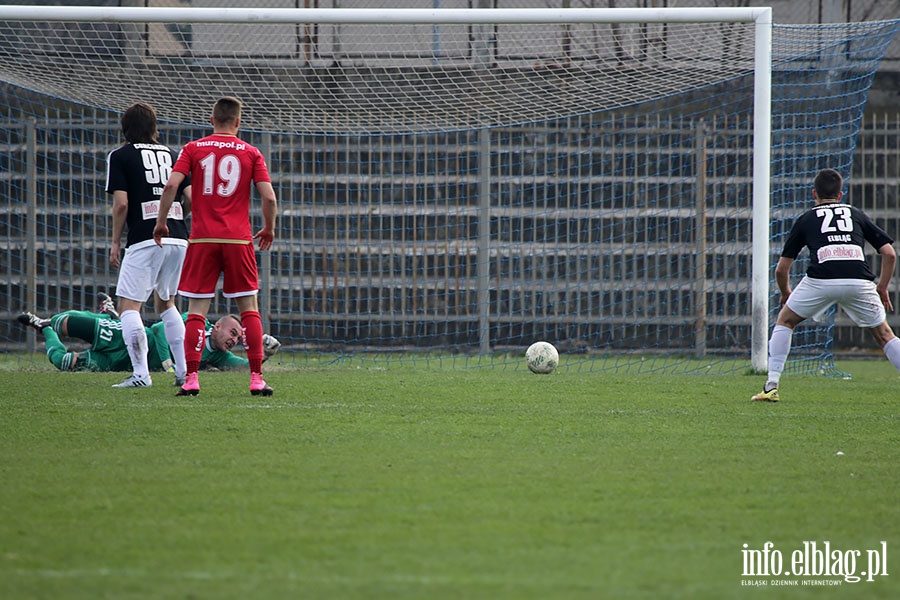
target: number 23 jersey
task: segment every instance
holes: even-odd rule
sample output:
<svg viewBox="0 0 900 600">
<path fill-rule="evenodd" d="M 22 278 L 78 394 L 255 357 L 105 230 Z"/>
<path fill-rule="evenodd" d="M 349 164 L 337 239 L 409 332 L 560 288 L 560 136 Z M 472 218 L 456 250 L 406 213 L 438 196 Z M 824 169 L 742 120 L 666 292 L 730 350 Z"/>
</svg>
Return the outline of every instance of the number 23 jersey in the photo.
<svg viewBox="0 0 900 600">
<path fill-rule="evenodd" d="M 866 241 L 875 249 L 894 242 L 892 238 L 872 221 L 863 211 L 850 205 L 839 203 L 824 203 L 814 207 L 799 217 L 792 227 L 782 253 L 785 258 L 796 259 L 803 247 L 809 247 L 810 261 L 806 275 L 818 279 L 863 279 L 871 281 L 875 279 L 875 275 L 865 261 L 864 248 Z"/>
<path fill-rule="evenodd" d="M 231 134 L 215 134 L 190 142 L 183 147 L 172 170 L 191 176 L 192 186 L 192 217 L 191 242 L 252 241 L 251 223 L 249 214 L 251 193 L 253 182 L 271 182 L 264 158 L 258 149 Z"/>
</svg>

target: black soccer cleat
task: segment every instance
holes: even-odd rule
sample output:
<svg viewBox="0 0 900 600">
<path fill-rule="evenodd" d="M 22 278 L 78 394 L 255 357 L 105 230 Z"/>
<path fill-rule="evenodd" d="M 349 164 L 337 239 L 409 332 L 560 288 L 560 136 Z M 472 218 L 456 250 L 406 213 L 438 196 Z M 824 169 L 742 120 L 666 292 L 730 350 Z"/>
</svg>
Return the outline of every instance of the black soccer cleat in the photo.
<svg viewBox="0 0 900 600">
<path fill-rule="evenodd" d="M 120 319 L 120 316 L 116 308 L 115 303 L 109 295 L 104 292 L 101 292 L 97 295 L 100 301 L 99 310 L 98 312 L 107 314 L 108 315 L 115 319 Z"/>
<path fill-rule="evenodd" d="M 34 328 L 37 332 L 41 333 L 44 328 L 51 326 L 51 319 L 43 319 L 30 312 L 25 312 L 17 316 L 17 319 L 20 324 Z"/>
</svg>

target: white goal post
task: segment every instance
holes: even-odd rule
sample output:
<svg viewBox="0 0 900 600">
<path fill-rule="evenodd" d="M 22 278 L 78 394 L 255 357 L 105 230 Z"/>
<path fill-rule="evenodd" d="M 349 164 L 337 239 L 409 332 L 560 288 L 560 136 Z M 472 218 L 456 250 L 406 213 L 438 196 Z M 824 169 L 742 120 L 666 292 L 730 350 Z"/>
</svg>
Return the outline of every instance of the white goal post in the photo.
<svg viewBox="0 0 900 600">
<path fill-rule="evenodd" d="M 739 8 L 581 8 L 559 9 L 309 9 L 112 7 L 0 5 L 0 21 L 21 21 L 119 23 L 249 23 L 282 24 L 517 24 L 716 23 L 751 23 L 755 25 L 752 165 L 752 319 L 751 366 L 758 371 L 766 370 L 769 304 L 770 239 L 770 171 L 773 10 L 769 7 Z"/>
</svg>

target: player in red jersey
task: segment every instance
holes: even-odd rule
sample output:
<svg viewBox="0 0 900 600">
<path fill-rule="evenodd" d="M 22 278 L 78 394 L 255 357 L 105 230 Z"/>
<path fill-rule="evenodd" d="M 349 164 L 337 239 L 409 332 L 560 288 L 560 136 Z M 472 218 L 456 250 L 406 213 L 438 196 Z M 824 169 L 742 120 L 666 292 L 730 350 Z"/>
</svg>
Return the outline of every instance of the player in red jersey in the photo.
<svg viewBox="0 0 900 600">
<path fill-rule="evenodd" d="M 191 142 L 183 147 L 160 199 L 159 215 L 166 215 L 182 181 L 190 175 L 193 184 L 191 232 L 178 292 L 189 299 L 184 348 L 187 367 L 185 382 L 176 395 L 197 395 L 199 391 L 198 373 L 204 336 L 206 319 L 220 274 L 224 274 L 223 295 L 235 299 L 240 313 L 245 348 L 251 369 L 250 390 L 253 395 L 271 396 L 274 390 L 263 380 L 261 367 L 264 354 L 262 326 L 258 308 L 258 277 L 253 240 L 258 239 L 259 250 L 268 250 L 273 242 L 276 223 L 277 201 L 264 158 L 259 150 L 237 137 L 241 116 L 242 102 L 234 97 L 221 97 L 214 104 L 211 119 L 214 134 Z M 251 229 L 250 214 L 251 190 L 254 185 L 261 197 L 264 227 L 253 236 Z M 158 245 L 169 230 L 164 219 L 158 218 L 153 234 Z"/>
</svg>

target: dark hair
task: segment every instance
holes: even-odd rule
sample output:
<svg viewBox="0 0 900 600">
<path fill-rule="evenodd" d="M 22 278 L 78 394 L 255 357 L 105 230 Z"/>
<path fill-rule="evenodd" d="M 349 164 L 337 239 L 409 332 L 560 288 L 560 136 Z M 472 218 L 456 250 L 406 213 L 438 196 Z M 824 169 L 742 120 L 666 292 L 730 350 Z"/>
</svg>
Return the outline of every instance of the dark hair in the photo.
<svg viewBox="0 0 900 600">
<path fill-rule="evenodd" d="M 218 99 L 214 105 L 212 115 L 213 120 L 216 124 L 225 125 L 236 122 L 241 116 L 242 102 L 237 98 L 226 96 Z"/>
<path fill-rule="evenodd" d="M 814 180 L 814 189 L 817 195 L 820 200 L 837 200 L 842 192 L 843 182 L 842 176 L 836 170 L 830 169 L 822 169 L 816 176 Z"/>
<path fill-rule="evenodd" d="M 131 143 L 154 143 L 158 142 L 157 116 L 153 107 L 146 103 L 142 102 L 137 102 L 128 107 L 124 113 L 121 120 L 122 131 L 126 140 Z"/>
</svg>

